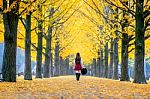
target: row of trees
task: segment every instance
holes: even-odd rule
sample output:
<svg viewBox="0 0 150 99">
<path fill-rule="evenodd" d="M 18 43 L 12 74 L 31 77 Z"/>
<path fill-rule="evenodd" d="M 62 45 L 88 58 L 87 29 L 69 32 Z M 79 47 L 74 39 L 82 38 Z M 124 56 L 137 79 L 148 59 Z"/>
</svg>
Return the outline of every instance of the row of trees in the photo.
<svg viewBox="0 0 150 99">
<path fill-rule="evenodd" d="M 96 19 L 91 16 L 87 15 L 87 13 L 80 11 L 82 15 L 83 15 L 88 19 L 94 24 L 97 26 L 99 32 L 99 36 L 96 37 L 101 39 L 99 39 L 99 41 L 101 46 L 99 46 L 98 54 L 98 58 L 93 60 L 95 75 L 97 76 L 115 79 L 119 79 L 118 74 L 118 61 L 119 63 L 118 52 L 118 44 L 121 40 L 121 75 L 120 80 L 123 81 L 129 81 L 128 70 L 128 58 L 129 54 L 133 51 L 135 51 L 134 58 L 135 58 L 134 69 L 134 83 L 147 83 L 145 79 L 144 70 L 145 47 L 145 40 L 146 40 L 150 37 L 149 33 L 150 19 L 150 8 L 149 1 L 147 0 L 123 0 L 125 1 L 119 0 L 114 0 L 116 1 L 108 0 L 101 1 L 97 0 L 84 1 L 85 3 L 92 13 L 93 13 L 99 16 L 102 20 L 100 21 Z M 108 67 L 108 59 L 110 59 L 110 63 Z M 110 45 L 110 48 L 108 48 L 108 45 Z M 110 56 L 109 58 L 109 54 L 110 52 Z"/>
<path fill-rule="evenodd" d="M 16 81 L 16 52 L 17 46 L 21 47 L 21 48 L 25 49 L 25 64 L 24 79 L 27 80 L 32 80 L 31 60 L 33 51 L 34 52 L 36 52 L 36 78 L 42 78 L 42 71 L 43 55 L 45 58 L 43 72 L 43 77 L 45 78 L 49 78 L 50 76 L 64 74 L 68 74 L 67 72 L 63 73 L 60 73 L 60 64 L 66 64 L 66 72 L 69 66 L 69 62 L 68 58 L 64 59 L 61 58 L 60 53 L 65 47 L 65 45 L 63 45 L 63 49 L 60 44 L 60 40 L 57 35 L 63 35 L 61 29 L 61 28 L 66 21 L 75 13 L 75 10 L 71 10 L 72 7 L 76 6 L 76 1 L 66 2 L 66 0 L 58 1 L 60 0 L 25 0 L 21 1 L 13 0 L 3 0 L 2 2 L 1 9 L 1 13 L 3 17 L 4 31 L 4 51 L 2 69 L 3 77 L 3 81 L 14 82 Z M 18 28 L 18 24 L 23 26 L 23 28 Z M 54 70 L 53 64 L 53 60 L 54 58 L 55 71 Z M 25 44 L 19 43 L 21 42 L 25 42 Z M 55 47 L 52 46 L 52 44 L 55 44 Z M 61 62 L 59 61 L 64 61 L 65 59 L 65 62 Z M 33 34 L 37 34 L 35 35 L 33 36 Z M 25 30 L 25 35 L 24 33 Z M 55 53 L 52 52 L 54 51 Z"/>
<path fill-rule="evenodd" d="M 42 62 L 44 62 L 44 68 L 43 77 L 48 78 L 54 75 L 68 74 L 65 71 L 67 71 L 69 65 L 67 65 L 63 68 L 63 64 L 69 64 L 67 56 L 73 53 L 67 49 L 68 45 L 74 41 L 74 39 L 68 39 L 72 37 L 69 28 L 72 28 L 70 24 L 64 25 L 74 14 L 76 11 L 88 19 L 92 23 L 94 24 L 94 28 L 88 27 L 87 37 L 91 40 L 92 48 L 86 48 L 90 49 L 92 54 L 98 54 L 93 56 L 93 65 L 95 76 L 108 78 L 119 79 L 118 77 L 119 51 L 121 52 L 121 81 L 129 81 L 128 70 L 128 59 L 129 53 L 135 51 L 134 78 L 134 83 L 146 83 L 144 72 L 145 45 L 145 40 L 149 39 L 150 9 L 148 0 L 123 0 L 125 1 L 119 0 L 115 1 L 107 0 L 93 0 L 73 1 L 68 2 L 67 0 L 58 1 L 60 0 L 31 0 L 33 1 L 27 0 L 22 1 L 10 0 L 3 0 L 1 11 L 3 16 L 4 32 L 4 46 L 3 69 L 3 75 L 4 81 L 8 81 L 12 82 L 16 81 L 16 51 L 17 45 L 25 50 L 25 72 L 24 80 L 32 80 L 31 65 L 31 57 L 35 57 L 37 63 L 36 66 L 36 78 L 42 78 Z M 76 35 L 80 34 L 81 40 L 83 35 L 79 31 Z M 24 27 L 18 30 L 18 24 Z M 77 6 L 79 1 L 83 5 Z M 91 45 L 84 45 L 88 47 L 91 47 Z M 81 21 L 80 15 L 75 15 L 80 18 Z M 73 22 L 70 22 L 74 28 Z M 85 22 L 84 24 L 88 25 L 90 24 Z M 25 42 L 25 44 L 21 44 L 20 42 Z M 94 34 L 88 32 L 92 32 L 93 30 Z M 83 41 L 88 43 L 90 41 Z M 121 48 L 119 47 L 121 41 Z M 67 52 L 66 56 L 63 54 Z M 94 58 L 98 55 L 97 59 Z M 96 27 L 97 31 L 94 30 Z M 108 61 L 110 63 L 108 66 Z M 23 33 L 25 30 L 25 34 Z M 79 23 L 76 24 L 80 25 Z"/>
</svg>

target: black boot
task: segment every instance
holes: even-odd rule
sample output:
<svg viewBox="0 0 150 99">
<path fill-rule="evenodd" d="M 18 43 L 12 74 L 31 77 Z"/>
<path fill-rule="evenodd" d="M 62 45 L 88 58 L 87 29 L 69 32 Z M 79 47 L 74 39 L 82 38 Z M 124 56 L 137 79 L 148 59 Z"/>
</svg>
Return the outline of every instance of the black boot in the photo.
<svg viewBox="0 0 150 99">
<path fill-rule="evenodd" d="M 79 81 L 80 77 L 80 73 L 76 74 L 79 75 L 77 77 L 77 81 Z"/>
<path fill-rule="evenodd" d="M 78 73 L 76 73 L 76 79 L 78 82 Z"/>
</svg>

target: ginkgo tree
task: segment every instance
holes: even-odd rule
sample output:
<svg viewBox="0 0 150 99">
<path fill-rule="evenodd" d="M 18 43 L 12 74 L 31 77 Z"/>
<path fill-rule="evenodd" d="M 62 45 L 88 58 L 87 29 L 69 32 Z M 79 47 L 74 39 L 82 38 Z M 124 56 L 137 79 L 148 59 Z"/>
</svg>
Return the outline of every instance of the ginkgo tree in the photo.
<svg viewBox="0 0 150 99">
<path fill-rule="evenodd" d="M 133 1 L 135 0 L 129 1 L 133 3 L 131 4 L 133 9 L 130 9 L 127 5 L 128 0 L 122 0 L 124 1 L 120 0 L 116 1 L 105 0 L 107 3 L 113 6 L 115 6 L 122 10 L 126 10 L 129 13 L 135 17 L 135 60 L 134 71 L 135 73 L 134 78 L 134 82 L 137 83 L 146 83 L 144 72 L 144 64 L 145 48 L 145 36 L 146 30 L 149 26 L 149 18 L 148 18 L 150 14 L 149 9 L 149 0 L 139 0 Z"/>
<path fill-rule="evenodd" d="M 96 72 L 100 73 L 101 78 L 103 76 L 108 77 L 106 76 L 107 74 L 109 78 L 116 77 L 117 80 L 116 74 L 117 76 L 118 69 L 117 71 L 118 57 L 117 53 L 119 52 L 116 52 L 116 57 L 114 58 L 113 48 L 115 48 L 114 50 L 117 51 L 118 49 L 119 48 L 113 46 L 119 46 L 117 44 L 118 40 L 116 40 L 117 42 L 113 45 L 113 37 L 115 37 L 114 33 L 113 32 L 114 32 L 112 24 L 113 17 L 112 16 L 113 12 L 112 14 L 111 8 L 110 10 L 108 6 L 107 8 L 107 5 L 104 5 L 101 1 L 93 0 L 92 0 L 88 2 L 87 1 L 83 1 L 97 14 L 94 15 L 99 17 L 97 18 L 93 18 L 89 16 L 82 12 L 84 15 L 86 17 L 93 23 L 96 25 L 101 33 L 100 32 L 101 37 L 100 35 L 100 40 L 98 41 L 103 42 L 99 44 L 101 45 L 105 45 L 104 40 L 105 38 L 106 41 L 106 37 L 108 39 L 106 42 L 105 40 L 107 46 L 108 43 L 107 43 L 110 39 L 111 43 L 111 47 L 110 60 L 110 65 L 108 70 L 108 63 L 107 59 L 108 61 L 107 54 L 108 56 L 107 52 L 108 52 L 106 49 L 106 54 L 104 55 L 106 55 L 105 59 L 106 63 L 106 66 L 103 66 L 104 62 L 103 64 L 103 52 L 102 54 L 104 47 L 100 48 L 101 50 L 100 49 L 101 54 L 98 54 L 102 56 L 99 58 L 97 63 L 100 65 L 99 69 L 101 70 Z M 113 72 L 113 62 L 115 62 L 114 70 L 115 68 L 117 72 Z M 111 31 L 111 32 L 106 32 L 106 30 Z M 102 25 L 105 24 L 105 26 Z M 103 37 L 104 39 L 102 39 Z M 105 76 L 104 74 L 105 72 Z M 114 73 L 114 75 L 112 74 Z M 100 6 L 102 7 L 99 7 Z M 100 20 L 97 20 L 98 19 Z M 107 24 L 109 25 L 106 25 Z"/>
<path fill-rule="evenodd" d="M 16 56 L 17 40 L 17 31 L 19 16 L 18 17 L 19 11 L 19 2 L 15 0 L 3 0 L 3 7 L 2 11 L 3 9 L 2 15 L 3 13 L 4 32 L 4 49 L 3 64 L 2 68 L 3 76 L 3 81 L 15 82 L 16 80 Z"/>
<path fill-rule="evenodd" d="M 65 67 L 65 63 L 69 64 L 68 59 L 70 57 L 72 61 L 74 57 L 73 54 L 80 52 L 82 57 L 85 64 L 89 64 L 93 61 L 94 66 L 93 67 L 96 76 L 109 78 L 118 79 L 118 63 L 120 62 L 122 66 L 121 73 L 121 80 L 129 80 L 128 71 L 128 56 L 133 56 L 131 52 L 135 51 L 135 72 L 134 83 L 146 83 L 144 75 L 144 55 L 148 56 L 149 47 L 146 47 L 146 54 L 145 51 L 145 41 L 147 46 L 148 46 L 150 34 L 149 33 L 150 16 L 149 5 L 150 5 L 149 0 L 135 0 L 111 0 L 70 0 L 69 2 L 66 0 L 24 0 L 20 1 L 14 0 L 3 0 L 3 2 L 0 2 L 0 13 L 2 13 L 3 17 L 0 17 L 0 26 L 4 23 L 4 28 L 0 28 L 0 42 L 4 41 L 4 45 L 3 70 L 4 81 L 16 81 L 16 50 L 17 46 L 25 49 L 25 73 L 24 80 L 32 80 L 31 65 L 31 59 L 36 60 L 36 78 L 42 78 L 42 72 L 44 78 L 48 78 L 53 75 L 53 71 L 55 70 L 54 75 L 59 75 L 64 74 L 69 66 Z M 118 60 L 121 53 L 121 61 Z M 111 64 L 108 67 L 108 62 Z M 13 73 L 10 72 L 12 69 Z"/>
</svg>

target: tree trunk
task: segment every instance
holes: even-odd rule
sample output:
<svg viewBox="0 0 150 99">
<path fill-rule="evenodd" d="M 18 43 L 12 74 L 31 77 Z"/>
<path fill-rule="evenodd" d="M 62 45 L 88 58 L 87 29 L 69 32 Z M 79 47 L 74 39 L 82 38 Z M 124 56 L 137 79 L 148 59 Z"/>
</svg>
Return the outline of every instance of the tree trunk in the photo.
<svg viewBox="0 0 150 99">
<path fill-rule="evenodd" d="M 37 51 L 37 55 L 36 62 L 37 60 L 36 73 L 36 78 L 42 78 L 42 40 L 43 36 L 42 32 L 43 34 L 42 27 L 42 22 L 43 24 L 42 20 L 42 16 L 38 16 L 40 17 L 40 19 L 38 23 L 38 31 L 39 29 L 38 36 L 38 42 Z M 39 5 L 38 6 L 39 13 L 43 13 L 42 12 L 42 7 L 43 6 Z M 41 15 L 42 15 L 43 14 L 41 14 Z"/>
<path fill-rule="evenodd" d="M 93 62 L 93 67 L 94 71 L 93 69 L 93 75 L 96 76 L 96 66 L 97 68 L 96 63 L 96 59 L 94 57 Z"/>
<path fill-rule="evenodd" d="M 113 48 L 114 42 L 113 43 L 113 38 L 111 38 L 111 42 L 110 55 L 110 60 L 109 71 L 108 78 L 112 79 L 113 73 L 113 63 L 114 54 L 113 50 L 114 52 Z"/>
<path fill-rule="evenodd" d="M 55 48 L 55 55 L 54 66 L 55 70 L 54 74 L 55 76 L 59 76 L 60 72 L 59 61 L 59 45 L 60 44 L 56 43 Z"/>
<path fill-rule="evenodd" d="M 38 33 L 38 41 L 37 54 L 37 61 L 36 74 L 36 78 L 42 78 L 42 33 Z"/>
<path fill-rule="evenodd" d="M 101 57 L 97 58 L 97 61 L 96 64 L 97 62 L 96 67 L 96 77 L 99 77 L 100 75 L 100 58 Z"/>
<path fill-rule="evenodd" d="M 105 70 L 104 77 L 107 78 L 108 78 L 108 43 L 106 43 L 105 48 Z"/>
<path fill-rule="evenodd" d="M 44 70 L 44 75 L 43 73 L 44 78 L 49 78 L 50 77 L 50 73 L 52 76 L 52 72 L 51 74 L 50 72 L 50 69 L 53 69 L 49 67 L 51 66 L 49 65 L 53 65 L 49 63 L 53 62 L 51 60 L 52 56 L 51 58 L 51 44 L 52 38 L 51 40 L 52 36 L 52 32 L 53 26 L 52 27 L 53 22 L 50 23 L 52 24 L 48 26 L 48 35 L 46 37 L 46 49 L 45 53 L 46 51 L 45 55 L 45 59 Z M 55 8 L 51 7 L 49 13 L 49 19 L 50 21 L 53 17 L 54 9 Z"/>
<path fill-rule="evenodd" d="M 72 66 L 70 66 L 70 70 L 69 71 L 70 73 L 68 74 L 73 75 L 74 73 L 74 71 Z"/>
<path fill-rule="evenodd" d="M 64 71 L 63 60 L 61 56 L 60 57 L 60 75 L 63 75 Z"/>
<path fill-rule="evenodd" d="M 66 66 L 66 75 L 69 75 L 69 58 L 68 56 L 65 60 Z"/>
<path fill-rule="evenodd" d="M 92 62 L 91 67 L 91 76 L 94 76 L 94 64 Z"/>
<path fill-rule="evenodd" d="M 54 76 L 53 57 L 52 57 L 52 53 L 50 48 L 50 74 L 52 78 Z M 50 43 L 51 44 L 51 43 Z M 51 45 L 50 46 L 51 46 Z"/>
<path fill-rule="evenodd" d="M 103 50 L 101 48 L 100 53 L 100 77 L 101 77 L 105 76 L 102 74 L 104 74 L 104 70 L 103 57 Z"/>
<path fill-rule="evenodd" d="M 128 21 L 124 16 L 128 14 L 126 10 L 123 10 L 123 15 L 122 30 L 123 34 L 122 35 L 122 41 L 121 56 L 121 76 L 120 81 L 129 81 L 128 68 L 128 47 L 129 41 L 127 32 L 126 34 L 124 29 L 126 28 L 124 27 L 128 27 L 127 23 L 128 25 Z M 128 2 L 125 3 L 128 5 Z"/>
<path fill-rule="evenodd" d="M 114 41 L 114 68 L 113 75 L 113 79 L 118 80 L 119 79 L 118 74 L 118 38 L 115 38 Z"/>
<path fill-rule="evenodd" d="M 48 29 L 48 34 L 46 38 L 46 45 L 45 58 L 44 71 L 43 77 L 45 78 L 49 78 L 50 76 L 50 60 L 51 56 L 50 58 L 51 50 L 51 37 L 52 31 L 52 27 L 49 26 Z"/>
<path fill-rule="evenodd" d="M 144 11 L 143 6 L 144 0 L 136 0 L 136 13 L 135 17 L 136 21 L 136 26 L 135 41 L 135 65 L 134 69 L 135 73 L 134 78 L 134 83 L 138 83 L 142 84 L 145 83 L 143 84 L 147 83 L 145 78 L 144 71 L 144 61 L 145 49 L 144 34 L 144 30 L 143 32 L 144 28 L 144 24 L 143 9 Z"/>
<path fill-rule="evenodd" d="M 3 62 L 2 67 L 3 81 L 10 82 L 16 82 L 16 57 L 17 41 L 17 33 L 18 21 L 18 17 L 17 12 L 18 14 L 19 7 L 18 3 L 14 6 L 17 6 L 9 12 L 9 11 L 5 13 L 3 13 L 4 30 L 4 47 Z M 5 0 L 3 0 L 3 9 L 6 9 L 7 7 L 7 1 Z M 9 0 L 9 5 L 10 5 L 16 0 Z"/>
<path fill-rule="evenodd" d="M 25 68 L 24 71 L 25 69 L 24 74 L 24 79 L 27 80 L 32 80 L 32 76 L 31 63 L 31 13 L 30 13 L 26 15 L 26 29 L 25 44 Z"/>
<path fill-rule="evenodd" d="M 121 76 L 120 81 L 129 81 L 128 68 L 128 41 L 129 43 L 128 38 L 128 34 L 124 33 L 122 35 L 122 42 L 121 55 Z"/>
</svg>

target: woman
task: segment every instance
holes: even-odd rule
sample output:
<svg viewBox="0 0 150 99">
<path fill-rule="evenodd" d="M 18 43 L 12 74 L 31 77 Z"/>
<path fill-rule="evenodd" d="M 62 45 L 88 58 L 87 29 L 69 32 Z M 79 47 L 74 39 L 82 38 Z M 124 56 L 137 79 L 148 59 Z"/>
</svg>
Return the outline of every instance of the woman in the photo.
<svg viewBox="0 0 150 99">
<path fill-rule="evenodd" d="M 80 53 L 77 53 L 76 56 L 75 61 L 75 65 L 74 69 L 76 74 L 76 80 L 79 81 L 80 77 L 80 75 L 82 67 L 82 61 L 80 55 Z"/>
</svg>

